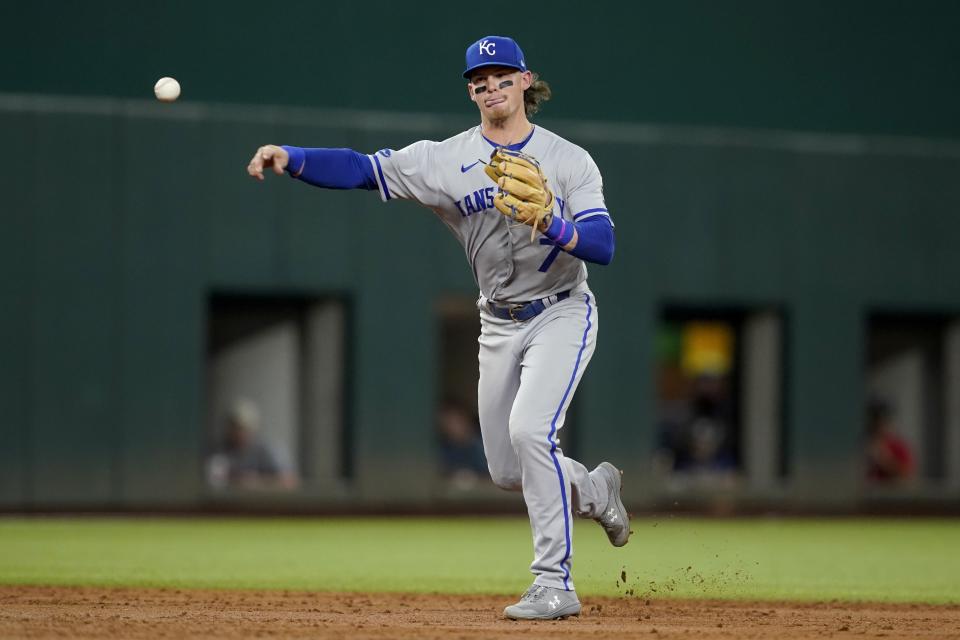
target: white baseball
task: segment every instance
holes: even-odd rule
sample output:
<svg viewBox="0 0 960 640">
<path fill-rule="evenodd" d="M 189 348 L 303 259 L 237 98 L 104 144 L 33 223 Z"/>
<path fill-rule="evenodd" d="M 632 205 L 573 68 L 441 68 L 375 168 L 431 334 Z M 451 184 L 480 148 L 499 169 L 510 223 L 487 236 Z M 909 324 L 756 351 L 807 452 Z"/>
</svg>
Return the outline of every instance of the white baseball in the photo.
<svg viewBox="0 0 960 640">
<path fill-rule="evenodd" d="M 163 102 L 173 102 L 179 97 L 181 89 L 178 81 L 171 77 L 163 77 L 156 82 L 154 90 L 157 99 Z"/>
</svg>

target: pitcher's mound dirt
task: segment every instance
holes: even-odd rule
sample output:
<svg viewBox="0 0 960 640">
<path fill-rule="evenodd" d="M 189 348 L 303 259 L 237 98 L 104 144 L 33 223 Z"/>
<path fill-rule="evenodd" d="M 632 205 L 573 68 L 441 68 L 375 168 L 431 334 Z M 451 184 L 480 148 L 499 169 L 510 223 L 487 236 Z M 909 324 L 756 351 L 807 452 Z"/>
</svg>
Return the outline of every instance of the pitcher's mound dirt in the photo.
<svg viewBox="0 0 960 640">
<path fill-rule="evenodd" d="M 558 638 L 695 638 L 702 640 L 717 638 L 960 638 L 960 605 L 943 606 L 829 603 L 806 604 L 790 603 L 658 600 L 584 597 L 582 616 L 554 622 L 514 622 L 501 619 L 502 607 L 513 602 L 513 597 L 393 594 L 358 594 L 275 591 L 234 591 L 36 587 L 0 587 L 0 638 L 270 638 L 274 637 L 356 639 L 406 638 L 431 639 L 543 637 Z"/>
</svg>

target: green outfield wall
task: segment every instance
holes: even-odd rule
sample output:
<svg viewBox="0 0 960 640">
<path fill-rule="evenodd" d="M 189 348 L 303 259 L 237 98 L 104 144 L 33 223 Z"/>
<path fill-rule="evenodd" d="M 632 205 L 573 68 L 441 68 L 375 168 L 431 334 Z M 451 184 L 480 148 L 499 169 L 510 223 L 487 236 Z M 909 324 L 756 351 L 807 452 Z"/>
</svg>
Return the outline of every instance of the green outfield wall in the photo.
<svg viewBox="0 0 960 640">
<path fill-rule="evenodd" d="M 955 79 L 960 47 L 956 34 L 960 4 L 935 0 L 806 0 L 689 0 L 624 2 L 602 1 L 591 5 L 568 0 L 510 7 L 506 16 L 489 7 L 437 0 L 409 3 L 375 0 L 350 4 L 294 0 L 275 5 L 256 0 L 171 1 L 159 2 L 39 0 L 29 3 L 5 2 L 0 8 L 0 91 L 120 97 L 150 97 L 154 81 L 162 76 L 178 77 L 188 100 L 452 113 L 463 109 L 466 97 L 460 76 L 466 45 L 487 34 L 506 34 L 519 39 L 531 67 L 555 84 L 557 99 L 548 109 L 552 116 L 603 120 L 960 137 L 960 87 Z"/>
<path fill-rule="evenodd" d="M 0 130 L 5 152 L 0 178 L 0 508 L 201 507 L 211 502 L 203 480 L 207 309 L 212 292 L 340 297 L 350 306 L 348 405 L 350 476 L 343 484 L 313 486 L 289 500 L 310 506 L 435 505 L 433 410 L 439 395 L 437 299 L 477 293 L 461 250 L 431 213 L 406 203 L 381 204 L 374 193 L 321 192 L 284 178 L 257 185 L 243 171 L 253 149 L 268 142 L 351 147 L 367 152 L 424 138 L 441 139 L 476 123 L 460 77 L 464 46 L 484 34 L 510 32 L 524 45 L 529 64 L 555 86 L 541 123 L 589 149 L 603 173 L 608 206 L 618 226 L 614 264 L 590 269 L 602 323 L 597 352 L 576 401 L 576 453 L 588 463 L 618 452 L 636 503 L 655 504 L 650 464 L 655 438 L 655 333 L 667 307 L 774 309 L 784 329 L 779 473 L 769 484 L 746 493 L 765 505 L 855 506 L 860 504 L 866 319 L 878 311 L 960 315 L 960 145 L 960 86 L 956 81 L 960 5 L 943 2 L 727 2 L 555 3 L 518 9 L 508 28 L 501 17 L 479 18 L 459 4 L 373 2 L 335 5 L 295 0 L 276 7 L 244 0 L 205 3 L 54 2 L 4 3 L 0 8 Z M 944 427 L 942 484 L 930 490 L 939 501 L 960 499 L 960 420 Z M 167 74 L 179 78 L 184 94 L 176 105 L 162 105 L 150 99 L 154 80 Z"/>
<path fill-rule="evenodd" d="M 320 191 L 283 177 L 261 185 L 244 175 L 249 154 L 267 140 L 373 150 L 446 135 L 470 125 L 472 118 L 367 113 L 9 96 L 0 101 L 0 135 L 17 153 L 0 177 L 4 226 L 0 241 L 0 336 L 3 437 L 0 466 L 0 504 L 7 508 L 57 506 L 200 506 L 205 500 L 202 471 L 206 302 L 212 290 L 343 295 L 352 302 L 350 403 L 353 477 L 345 490 L 316 487 L 309 504 L 425 504 L 434 497 L 432 413 L 438 389 L 436 299 L 445 293 L 476 294 L 461 249 L 429 211 L 408 203 L 382 204 L 376 194 Z M 590 269 L 602 321 L 598 350 L 579 395 L 579 455 L 589 462 L 615 453 L 630 473 L 634 495 L 644 497 L 653 440 L 654 326 L 664 304 L 733 305 L 780 309 L 786 322 L 785 375 L 786 475 L 767 497 L 817 504 L 855 504 L 859 488 L 865 316 L 875 308 L 957 312 L 960 305 L 960 217 L 960 150 L 950 143 L 853 137 L 706 131 L 543 119 L 542 123 L 590 149 L 604 175 L 607 203 L 617 223 L 617 253 L 612 266 Z"/>
</svg>

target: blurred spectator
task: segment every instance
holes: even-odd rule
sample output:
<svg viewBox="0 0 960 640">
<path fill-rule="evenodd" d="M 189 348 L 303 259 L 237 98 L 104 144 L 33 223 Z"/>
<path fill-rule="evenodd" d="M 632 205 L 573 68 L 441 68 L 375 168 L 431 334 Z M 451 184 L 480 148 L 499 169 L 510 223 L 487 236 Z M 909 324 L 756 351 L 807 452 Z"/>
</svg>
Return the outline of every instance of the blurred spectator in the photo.
<svg viewBox="0 0 960 640">
<path fill-rule="evenodd" d="M 294 475 L 282 465 L 260 436 L 260 415 L 257 406 L 249 400 L 241 399 L 235 403 L 228 416 L 222 445 L 216 453 L 209 458 L 207 465 L 208 481 L 214 488 L 234 487 L 246 489 L 291 489 L 297 487 L 297 481 Z"/>
<path fill-rule="evenodd" d="M 489 476 L 478 423 L 473 415 L 463 404 L 448 398 L 441 405 L 437 414 L 437 426 L 440 449 L 441 472 L 456 488 L 468 489 Z"/>
<path fill-rule="evenodd" d="M 914 472 L 914 458 L 908 443 L 897 434 L 892 418 L 892 409 L 884 400 L 874 399 L 869 402 L 867 413 L 867 474 L 870 481 L 881 483 L 898 483 L 911 477 Z"/>
<path fill-rule="evenodd" d="M 736 470 L 736 461 L 733 453 L 731 407 L 727 376 L 701 374 L 687 384 L 678 383 L 681 373 L 675 370 L 669 377 L 670 383 L 662 387 L 660 436 L 659 467 L 678 472 L 727 472 Z"/>
</svg>

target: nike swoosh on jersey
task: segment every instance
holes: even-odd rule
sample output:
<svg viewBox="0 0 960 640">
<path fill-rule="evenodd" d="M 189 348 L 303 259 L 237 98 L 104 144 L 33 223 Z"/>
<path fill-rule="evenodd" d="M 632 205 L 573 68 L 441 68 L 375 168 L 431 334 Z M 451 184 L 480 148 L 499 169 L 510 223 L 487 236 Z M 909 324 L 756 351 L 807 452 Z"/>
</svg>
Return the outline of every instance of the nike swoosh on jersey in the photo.
<svg viewBox="0 0 960 640">
<path fill-rule="evenodd" d="M 479 160 L 469 165 L 461 165 L 461 171 L 462 173 L 466 173 L 468 171 L 473 167 L 480 162 Z"/>
</svg>

